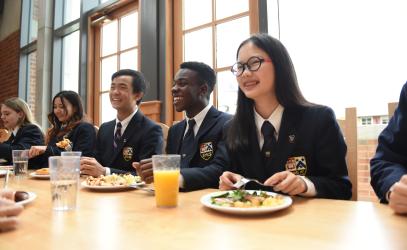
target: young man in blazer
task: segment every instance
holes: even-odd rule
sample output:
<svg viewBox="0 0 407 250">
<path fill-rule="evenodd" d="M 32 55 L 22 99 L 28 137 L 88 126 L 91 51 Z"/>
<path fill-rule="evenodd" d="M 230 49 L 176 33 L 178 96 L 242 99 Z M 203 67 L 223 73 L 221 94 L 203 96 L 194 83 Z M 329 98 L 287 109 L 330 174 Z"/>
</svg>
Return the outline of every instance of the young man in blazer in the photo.
<svg viewBox="0 0 407 250">
<path fill-rule="evenodd" d="M 180 187 L 183 191 L 188 191 L 211 187 L 217 187 L 217 181 L 223 170 L 211 165 L 213 159 L 219 143 L 222 138 L 222 130 L 224 123 L 230 119 L 231 115 L 219 111 L 209 103 L 210 95 L 216 83 L 216 75 L 212 68 L 203 63 L 197 62 L 185 62 L 180 65 L 180 69 L 176 74 L 172 90 L 173 101 L 175 108 L 178 112 L 185 111 L 186 117 L 184 120 L 172 126 L 169 130 L 166 151 L 169 154 L 181 154 L 181 164 Z M 153 174 L 151 161 L 147 160 L 140 163 L 136 162 L 132 164 L 137 170 L 138 174 L 147 182 L 153 182 Z"/>
<path fill-rule="evenodd" d="M 109 93 L 110 101 L 114 109 L 118 110 L 116 119 L 102 124 L 97 135 L 96 158 L 85 157 L 81 158 L 81 173 L 97 177 L 101 175 L 108 175 L 112 173 L 120 173 L 135 172 L 131 165 L 132 162 L 148 158 L 155 154 L 160 154 L 163 146 L 163 136 L 161 127 L 142 114 L 138 107 L 146 90 L 146 81 L 144 77 L 140 72 L 128 69 L 122 69 L 112 75 L 112 81 Z"/>
<path fill-rule="evenodd" d="M 407 214 L 407 128 L 407 82 L 402 89 L 398 106 L 392 118 L 386 128 L 383 130 L 378 139 L 378 146 L 375 156 L 370 160 L 371 170 L 371 183 L 377 195 L 382 203 L 388 203 L 391 209 L 400 214 Z"/>
</svg>

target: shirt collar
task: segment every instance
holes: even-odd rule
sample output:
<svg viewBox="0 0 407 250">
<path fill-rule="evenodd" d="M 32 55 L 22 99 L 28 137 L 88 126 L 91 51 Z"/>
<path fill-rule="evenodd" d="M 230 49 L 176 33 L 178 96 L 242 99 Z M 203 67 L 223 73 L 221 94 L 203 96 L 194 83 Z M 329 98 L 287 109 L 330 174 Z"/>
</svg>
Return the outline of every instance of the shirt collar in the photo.
<svg viewBox="0 0 407 250">
<path fill-rule="evenodd" d="M 284 107 L 283 106 L 279 104 L 270 116 L 266 119 L 265 119 L 259 114 L 257 112 L 253 106 L 255 117 L 255 122 L 258 136 L 262 135 L 261 134 L 261 128 L 265 120 L 269 121 L 272 124 L 275 129 L 275 135 L 277 139 L 278 137 L 279 131 L 281 124 L 282 117 L 284 109 Z"/>
<path fill-rule="evenodd" d="M 122 127 L 121 131 L 124 132 L 127 126 L 133 117 L 137 112 L 138 110 L 138 106 L 136 106 L 136 108 L 134 112 L 127 117 L 121 121 L 117 118 L 116 119 L 116 125 L 119 121 L 121 123 Z"/>
<path fill-rule="evenodd" d="M 16 126 L 13 131 L 14 132 L 12 132 L 14 136 L 16 136 L 18 131 L 20 128 L 20 126 Z"/>
<path fill-rule="evenodd" d="M 195 116 L 190 118 L 188 117 L 185 119 L 188 121 L 188 120 L 193 119 L 195 120 L 196 124 L 194 127 L 194 134 L 196 135 L 201 125 L 202 124 L 205 117 L 209 110 L 212 106 L 212 104 L 208 104 L 207 106 L 196 115 Z M 186 127 L 185 131 L 188 131 L 189 127 L 188 126 L 188 122 L 187 123 L 187 127 Z"/>
</svg>

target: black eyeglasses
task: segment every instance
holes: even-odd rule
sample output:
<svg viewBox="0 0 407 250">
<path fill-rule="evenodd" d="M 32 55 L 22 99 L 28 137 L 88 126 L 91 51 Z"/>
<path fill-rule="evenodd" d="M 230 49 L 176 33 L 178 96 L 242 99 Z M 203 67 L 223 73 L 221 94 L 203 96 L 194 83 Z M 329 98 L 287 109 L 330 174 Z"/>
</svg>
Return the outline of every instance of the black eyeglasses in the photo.
<svg viewBox="0 0 407 250">
<path fill-rule="evenodd" d="M 253 56 L 248 59 L 246 63 L 237 62 L 232 66 L 231 71 L 231 72 L 237 77 L 243 74 L 244 70 L 246 69 L 252 72 L 258 71 L 260 67 L 263 62 L 273 62 L 269 59 L 266 59 L 255 56 Z"/>
</svg>

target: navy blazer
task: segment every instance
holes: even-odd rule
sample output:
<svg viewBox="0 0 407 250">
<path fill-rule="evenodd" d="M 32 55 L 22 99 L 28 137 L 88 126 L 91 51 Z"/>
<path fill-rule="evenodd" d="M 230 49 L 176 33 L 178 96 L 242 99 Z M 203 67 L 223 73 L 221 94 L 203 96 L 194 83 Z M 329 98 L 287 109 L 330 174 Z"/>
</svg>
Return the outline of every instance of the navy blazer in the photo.
<svg viewBox="0 0 407 250">
<path fill-rule="evenodd" d="M 65 135 L 60 137 L 56 137 L 50 138 L 46 150 L 43 154 L 38 156 L 32 159 L 38 159 L 39 157 L 41 164 L 35 168 L 48 166 L 48 158 L 51 156 L 59 156 L 66 149 L 60 148 L 55 144 L 64 139 L 64 137 L 70 140 L 72 144 L 72 151 L 81 151 L 83 156 L 94 157 L 95 153 L 96 139 L 96 131 L 94 125 L 87 122 L 79 122 L 72 130 Z"/>
<path fill-rule="evenodd" d="M 285 108 L 283 114 L 277 144 L 271 160 L 265 166 L 263 159 L 257 136 L 256 131 L 252 131 L 250 137 L 250 147 L 244 151 L 240 152 L 231 152 L 224 142 L 220 144 L 214 162 L 225 169 L 242 175 L 251 178 L 255 178 L 263 182 L 275 173 L 287 170 L 299 175 L 305 176 L 314 183 L 317 193 L 316 197 L 338 199 L 350 199 L 352 183 L 349 180 L 345 157 L 346 153 L 346 145 L 343 136 L 337 123 L 333 112 L 330 108 L 323 106 L 315 105 L 310 107 L 290 108 Z M 229 123 L 226 124 L 226 130 Z"/>
<path fill-rule="evenodd" d="M 138 162 L 143 159 L 149 158 L 153 155 L 162 153 L 163 143 L 163 135 L 161 127 L 138 110 L 130 121 L 123 134 L 116 150 L 113 147 L 113 143 L 116 121 L 114 120 L 102 124 L 99 130 L 97 138 L 96 155 L 96 159 L 102 166 L 111 168 L 111 173 L 129 173 L 136 174 L 135 170 L 132 166 L 132 162 Z"/>
<path fill-rule="evenodd" d="M 7 160 L 7 165 L 12 163 L 12 150 L 19 150 L 30 149 L 34 145 L 44 145 L 44 138 L 43 134 L 41 130 L 38 126 L 32 124 L 28 124 L 23 126 L 19 128 L 15 137 L 12 134 L 6 142 L 0 143 L 0 158 Z M 30 167 L 36 164 L 36 161 L 30 160 L 29 163 Z"/>
<path fill-rule="evenodd" d="M 394 116 L 390 119 L 389 123 L 379 136 L 378 141 L 378 145 L 375 156 L 370 160 L 371 170 L 371 184 L 375 192 L 382 202 L 387 202 L 386 195 L 390 188 L 395 182 L 399 181 L 402 176 L 407 174 L 407 82 L 402 89 L 398 106 L 395 111 Z"/>
<path fill-rule="evenodd" d="M 215 179 L 217 180 L 222 172 L 221 168 L 210 166 L 214 157 L 217 147 L 218 142 L 223 138 L 223 125 L 233 116 L 219 111 L 215 108 L 211 107 L 205 117 L 195 137 L 193 146 L 192 144 L 194 154 L 187 159 L 188 164 L 182 165 L 180 170 L 184 180 L 184 186 L 183 191 L 188 191 L 205 188 L 216 187 L 218 182 L 211 181 Z M 185 119 L 169 128 L 166 151 L 169 154 L 180 154 L 183 139 L 187 123 Z"/>
</svg>

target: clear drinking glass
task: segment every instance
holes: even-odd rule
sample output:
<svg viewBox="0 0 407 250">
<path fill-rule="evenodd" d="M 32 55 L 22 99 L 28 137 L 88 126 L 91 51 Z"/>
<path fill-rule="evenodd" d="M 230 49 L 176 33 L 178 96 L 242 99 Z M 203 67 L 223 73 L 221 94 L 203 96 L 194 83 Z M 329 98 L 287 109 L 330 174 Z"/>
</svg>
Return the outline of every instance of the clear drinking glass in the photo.
<svg viewBox="0 0 407 250">
<path fill-rule="evenodd" d="M 28 156 L 29 150 L 12 150 L 13 165 L 14 175 L 17 177 L 27 177 L 28 173 L 28 161 L 29 157 Z"/>
<path fill-rule="evenodd" d="M 49 158 L 49 168 L 50 172 L 51 192 L 52 202 L 54 210 L 62 211 L 76 209 L 78 187 L 79 183 L 80 161 L 80 156 L 54 156 Z"/>
</svg>

